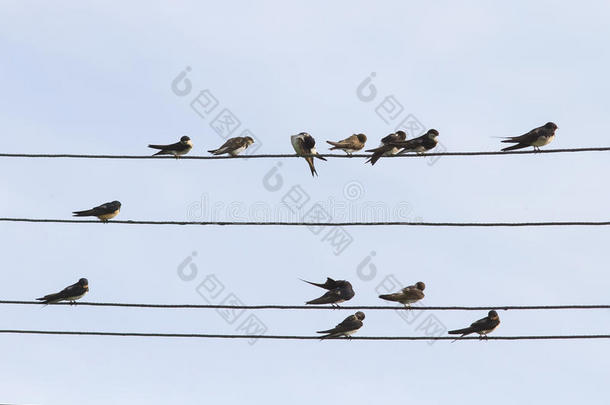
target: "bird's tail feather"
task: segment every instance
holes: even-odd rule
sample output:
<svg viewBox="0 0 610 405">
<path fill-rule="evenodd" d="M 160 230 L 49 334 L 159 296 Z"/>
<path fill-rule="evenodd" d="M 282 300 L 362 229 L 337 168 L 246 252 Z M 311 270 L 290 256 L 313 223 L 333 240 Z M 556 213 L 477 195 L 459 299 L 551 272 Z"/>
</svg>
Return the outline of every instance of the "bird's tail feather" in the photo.
<svg viewBox="0 0 610 405">
<path fill-rule="evenodd" d="M 386 294 L 382 295 L 379 295 L 379 298 L 386 300 L 393 301 L 397 301 L 396 296 L 396 294 Z"/>
<path fill-rule="evenodd" d="M 333 303 L 334 300 L 328 298 L 328 297 L 323 296 L 316 299 L 311 300 L 305 303 L 308 304 L 328 304 Z"/>
<path fill-rule="evenodd" d="M 520 144 L 516 144 L 502 149 L 502 151 L 507 151 L 519 149 L 525 148 L 529 145 Z M 507 141 L 502 141 L 505 142 Z"/>
<path fill-rule="evenodd" d="M 474 332 L 474 330 L 470 327 L 466 328 L 456 330 L 448 331 L 449 334 L 455 335 L 459 334 L 463 336 Z"/>
<path fill-rule="evenodd" d="M 314 165 L 313 158 L 309 157 L 307 157 L 306 160 L 310 168 L 310 170 L 313 178 L 314 177 L 318 175 Z"/>
<path fill-rule="evenodd" d="M 79 217 L 84 216 L 92 216 L 93 214 L 93 210 L 85 210 L 83 211 L 79 211 L 73 212 L 73 216 Z"/>
</svg>

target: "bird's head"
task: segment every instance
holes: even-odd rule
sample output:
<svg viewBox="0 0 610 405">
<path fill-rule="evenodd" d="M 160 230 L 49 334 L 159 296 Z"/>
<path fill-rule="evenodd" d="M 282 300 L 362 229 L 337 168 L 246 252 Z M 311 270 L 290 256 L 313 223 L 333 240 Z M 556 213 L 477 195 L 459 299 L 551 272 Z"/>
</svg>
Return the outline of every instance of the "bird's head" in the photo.
<svg viewBox="0 0 610 405">
<path fill-rule="evenodd" d="M 426 135 L 430 138 L 433 139 L 439 136 L 439 132 L 435 129 L 432 129 L 428 130 Z"/>
<path fill-rule="evenodd" d="M 309 150 L 315 147 L 315 139 L 310 135 L 306 133 L 303 134 L 305 134 L 303 137 L 303 145 L 305 149 Z"/>
<path fill-rule="evenodd" d="M 254 139 L 252 137 L 248 136 L 245 137 L 245 138 L 247 145 L 250 145 L 254 143 Z"/>
<path fill-rule="evenodd" d="M 79 286 L 80 286 L 88 290 L 88 280 L 85 278 L 80 278 L 78 282 Z"/>
<path fill-rule="evenodd" d="M 361 321 L 365 319 L 365 314 L 363 312 L 359 311 L 355 313 L 356 318 L 360 320 Z"/>
<path fill-rule="evenodd" d="M 404 131 L 400 130 L 395 133 L 400 141 L 402 141 L 406 140 L 407 135 Z"/>
<path fill-rule="evenodd" d="M 425 289 L 425 283 L 420 281 L 415 284 L 416 288 L 422 291 Z"/>
<path fill-rule="evenodd" d="M 112 205 L 116 207 L 116 209 L 120 209 L 121 207 L 121 203 L 119 201 L 115 200 L 116 201 L 112 201 L 111 204 Z"/>
<path fill-rule="evenodd" d="M 365 134 L 364 134 L 361 133 L 356 135 L 359 141 L 364 144 L 367 140 L 367 138 Z"/>
<path fill-rule="evenodd" d="M 190 137 L 186 136 L 182 136 L 180 139 L 180 142 L 184 144 L 189 144 L 190 140 L 191 141 Z"/>
<path fill-rule="evenodd" d="M 490 310 L 488 313 L 488 317 L 492 319 L 497 319 L 499 317 L 496 311 L 494 310 Z"/>
<path fill-rule="evenodd" d="M 558 129 L 558 127 L 555 123 L 551 122 L 547 122 L 544 127 L 550 130 L 554 130 Z"/>
</svg>

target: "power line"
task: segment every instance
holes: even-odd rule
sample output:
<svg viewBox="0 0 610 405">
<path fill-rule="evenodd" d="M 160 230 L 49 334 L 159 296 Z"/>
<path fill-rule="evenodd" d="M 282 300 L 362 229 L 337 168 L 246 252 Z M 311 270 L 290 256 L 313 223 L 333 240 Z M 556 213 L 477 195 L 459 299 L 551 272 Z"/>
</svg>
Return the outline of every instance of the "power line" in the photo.
<svg viewBox="0 0 610 405">
<path fill-rule="evenodd" d="M 482 156 L 505 155 L 530 154 L 566 153 L 585 152 L 597 152 L 610 151 L 610 147 L 587 147 L 585 148 L 576 148 L 550 149 L 537 151 L 529 150 L 509 151 L 505 152 L 499 151 L 452 152 L 443 152 L 419 154 L 404 154 L 388 156 L 383 158 L 410 157 L 447 156 Z M 25 158 L 67 158 L 90 159 L 134 159 L 138 160 L 145 159 L 176 159 L 172 156 L 132 155 L 110 155 L 88 154 L 53 154 L 9 153 L 0 153 L 0 157 Z M 214 156 L 181 156 L 180 159 L 193 160 L 243 159 L 272 158 L 298 158 L 302 156 L 294 154 L 259 154 L 257 155 L 246 155 L 230 156 L 226 155 Z M 329 154 L 316 155 L 320 156 L 334 158 L 368 158 L 372 156 L 371 154 L 355 154 L 351 155 L 343 154 Z"/>
<path fill-rule="evenodd" d="M 594 309 L 610 309 L 610 304 L 574 305 L 521 305 L 491 306 L 414 306 L 409 308 L 402 306 L 342 306 L 338 307 L 326 306 L 296 305 L 228 305 L 206 304 L 163 304 L 129 303 L 89 302 L 76 302 L 72 304 L 68 302 L 60 302 L 47 305 L 82 306 L 117 307 L 144 308 L 185 309 L 243 309 L 266 310 L 380 310 L 427 310 L 448 311 L 463 310 L 467 311 L 474 310 L 549 310 L 583 309 L 589 310 Z M 25 305 L 44 305 L 41 301 L 0 300 L 0 304 Z"/>
<path fill-rule="evenodd" d="M 529 227 L 552 226 L 606 226 L 610 225 L 610 221 L 554 221 L 532 222 L 412 222 L 402 221 L 342 222 L 298 222 L 276 221 L 165 221 L 139 220 L 112 220 L 105 222 L 93 219 L 84 220 L 80 219 L 48 219 L 26 218 L 6 218 L 0 218 L 0 222 L 52 223 L 78 223 L 83 224 L 87 223 L 104 224 L 149 225 L 179 225 L 184 226 L 188 225 L 211 226 L 284 226 L 334 226 L 338 227 L 357 226 L 411 226 L 434 227 Z"/>
<path fill-rule="evenodd" d="M 1 329 L 0 334 L 21 334 L 44 335 L 67 335 L 90 336 L 136 337 L 184 338 L 240 339 L 294 340 L 319 340 L 320 336 L 276 335 L 265 335 L 207 334 L 185 333 L 158 333 L 136 332 L 111 332 L 89 331 L 63 331 Z M 457 340 L 573 340 L 596 339 L 610 339 L 610 335 L 537 335 L 532 336 L 490 336 L 483 339 L 474 336 L 458 337 Z M 372 340 L 395 341 L 419 341 L 456 340 L 456 336 L 353 336 L 349 340 Z"/>
</svg>

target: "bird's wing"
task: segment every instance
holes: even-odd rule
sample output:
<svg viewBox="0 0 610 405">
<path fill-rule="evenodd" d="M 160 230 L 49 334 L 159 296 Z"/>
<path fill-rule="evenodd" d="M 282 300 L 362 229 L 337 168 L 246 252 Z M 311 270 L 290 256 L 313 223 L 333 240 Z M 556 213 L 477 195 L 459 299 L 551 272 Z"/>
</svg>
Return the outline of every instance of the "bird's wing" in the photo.
<svg viewBox="0 0 610 405">
<path fill-rule="evenodd" d="M 331 304 L 336 302 L 343 298 L 341 290 L 337 289 L 334 289 L 329 291 L 322 296 L 316 299 L 307 302 L 306 304 Z"/>
<path fill-rule="evenodd" d="M 534 140 L 539 136 L 540 128 L 536 128 L 520 136 L 511 137 L 507 137 L 501 142 L 529 143 L 530 143 Z"/>
<path fill-rule="evenodd" d="M 339 334 L 359 329 L 364 323 L 355 316 L 356 315 L 351 315 L 344 320 L 333 328 L 325 331 L 318 331 L 317 333 Z"/>
<path fill-rule="evenodd" d="M 328 276 L 327 279 L 324 283 L 316 283 L 301 279 L 301 281 L 303 281 L 309 284 L 322 288 L 329 290 L 337 287 L 337 282 Z"/>
<path fill-rule="evenodd" d="M 77 283 L 69 286 L 57 293 L 49 294 L 37 299 L 37 300 L 49 302 L 56 301 L 70 297 L 74 297 L 75 296 L 80 295 L 81 289 L 80 285 Z"/>
<path fill-rule="evenodd" d="M 181 144 L 182 143 L 178 142 L 176 143 L 164 145 L 159 145 L 149 144 L 148 147 L 150 148 L 162 150 L 170 150 L 178 148 Z"/>
</svg>

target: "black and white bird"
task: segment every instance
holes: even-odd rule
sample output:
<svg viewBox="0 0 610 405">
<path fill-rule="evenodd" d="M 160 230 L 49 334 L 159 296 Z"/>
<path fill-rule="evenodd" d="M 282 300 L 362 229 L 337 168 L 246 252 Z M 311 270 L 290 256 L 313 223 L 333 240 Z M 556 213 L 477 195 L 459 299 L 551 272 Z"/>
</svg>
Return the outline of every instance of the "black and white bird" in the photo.
<svg viewBox="0 0 610 405">
<path fill-rule="evenodd" d="M 393 143 L 393 145 L 403 149 L 398 153 L 401 154 L 409 152 L 415 152 L 421 154 L 432 149 L 436 147 L 438 143 L 437 137 L 439 136 L 439 132 L 434 129 L 429 129 L 425 134 L 415 138 L 409 140 L 398 142 Z"/>
<path fill-rule="evenodd" d="M 180 141 L 172 144 L 164 145 L 157 145 L 149 144 L 148 147 L 154 149 L 160 150 L 152 156 L 163 155 L 172 155 L 177 158 L 190 152 L 193 147 L 193 144 L 191 140 L 188 136 L 181 136 Z"/>
<path fill-rule="evenodd" d="M 73 212 L 73 216 L 79 217 L 94 216 L 101 220 L 103 222 L 108 222 L 108 220 L 113 218 L 117 216 L 120 211 L 121 207 L 121 203 L 118 201 L 112 201 L 93 208 L 88 210 L 78 211 Z"/>
<path fill-rule="evenodd" d="M 458 334 L 462 337 L 472 333 L 478 333 L 482 338 L 487 336 L 487 334 L 493 331 L 499 326 L 500 322 L 499 316 L 495 310 L 490 310 L 487 316 L 472 323 L 469 327 L 461 329 L 449 331 L 448 333 L 454 335 Z"/>
<path fill-rule="evenodd" d="M 291 143 L 297 155 L 304 157 L 308 164 L 310 168 L 312 176 L 317 175 L 316 168 L 315 170 L 313 156 L 322 160 L 326 161 L 327 159 L 319 155 L 315 148 L 315 139 L 309 134 L 305 132 L 301 132 L 301 133 L 291 136 Z"/>
<path fill-rule="evenodd" d="M 406 139 L 406 132 L 400 130 L 395 133 L 390 134 L 385 137 L 381 139 L 381 145 L 375 149 L 366 150 L 366 152 L 371 152 L 374 154 L 364 163 L 369 163 L 369 162 L 373 165 L 383 156 L 387 156 L 396 155 L 401 149 L 394 145 L 395 143 L 407 140 Z"/>
<path fill-rule="evenodd" d="M 254 143 L 254 139 L 249 136 L 244 137 L 236 137 L 228 139 L 220 148 L 213 150 L 208 150 L 208 152 L 214 154 L 214 155 L 229 154 L 232 156 L 237 156 L 246 149 L 252 144 Z"/>
<path fill-rule="evenodd" d="M 69 286 L 57 293 L 45 295 L 46 296 L 36 299 L 43 302 L 40 302 L 46 304 L 61 302 L 59 301 L 68 301 L 72 303 L 77 300 L 84 296 L 89 290 L 88 281 L 86 278 L 81 278 L 78 282 L 74 284 Z"/>
<path fill-rule="evenodd" d="M 328 290 L 328 292 L 316 299 L 306 302 L 306 304 L 330 304 L 337 307 L 339 306 L 338 304 L 349 300 L 354 297 L 355 293 L 353 290 L 351 283 L 345 280 L 334 280 L 328 277 L 325 283 L 315 283 L 305 280 L 301 280 L 312 285 Z"/>
<path fill-rule="evenodd" d="M 354 152 L 361 150 L 365 145 L 367 138 L 365 134 L 359 133 L 361 134 L 355 134 L 345 139 L 336 142 L 332 141 L 325 141 L 329 144 L 333 146 L 329 150 L 343 150 L 346 154 L 350 155 Z"/>
<path fill-rule="evenodd" d="M 556 124 L 552 122 L 548 122 L 543 126 L 534 129 L 523 135 L 514 137 L 508 137 L 501 142 L 506 143 L 515 143 L 515 144 L 502 149 L 502 151 L 507 151 L 520 149 L 532 146 L 535 151 L 539 151 L 541 146 L 547 145 L 549 143 L 555 138 L 555 132 L 558 128 Z"/>
<path fill-rule="evenodd" d="M 365 319 L 365 315 L 362 311 L 358 311 L 353 315 L 348 316 L 346 319 L 334 327 L 334 328 L 322 331 L 317 331 L 317 333 L 326 334 L 320 337 L 321 339 L 336 338 L 343 336 L 347 338 L 351 338 L 351 335 L 357 331 L 363 326 L 363 322 L 361 322 Z"/>
<path fill-rule="evenodd" d="M 420 281 L 413 285 L 404 288 L 400 291 L 395 293 L 379 295 L 379 298 L 390 301 L 399 302 L 408 307 L 412 304 L 424 298 L 424 294 L 425 284 Z"/>
</svg>

